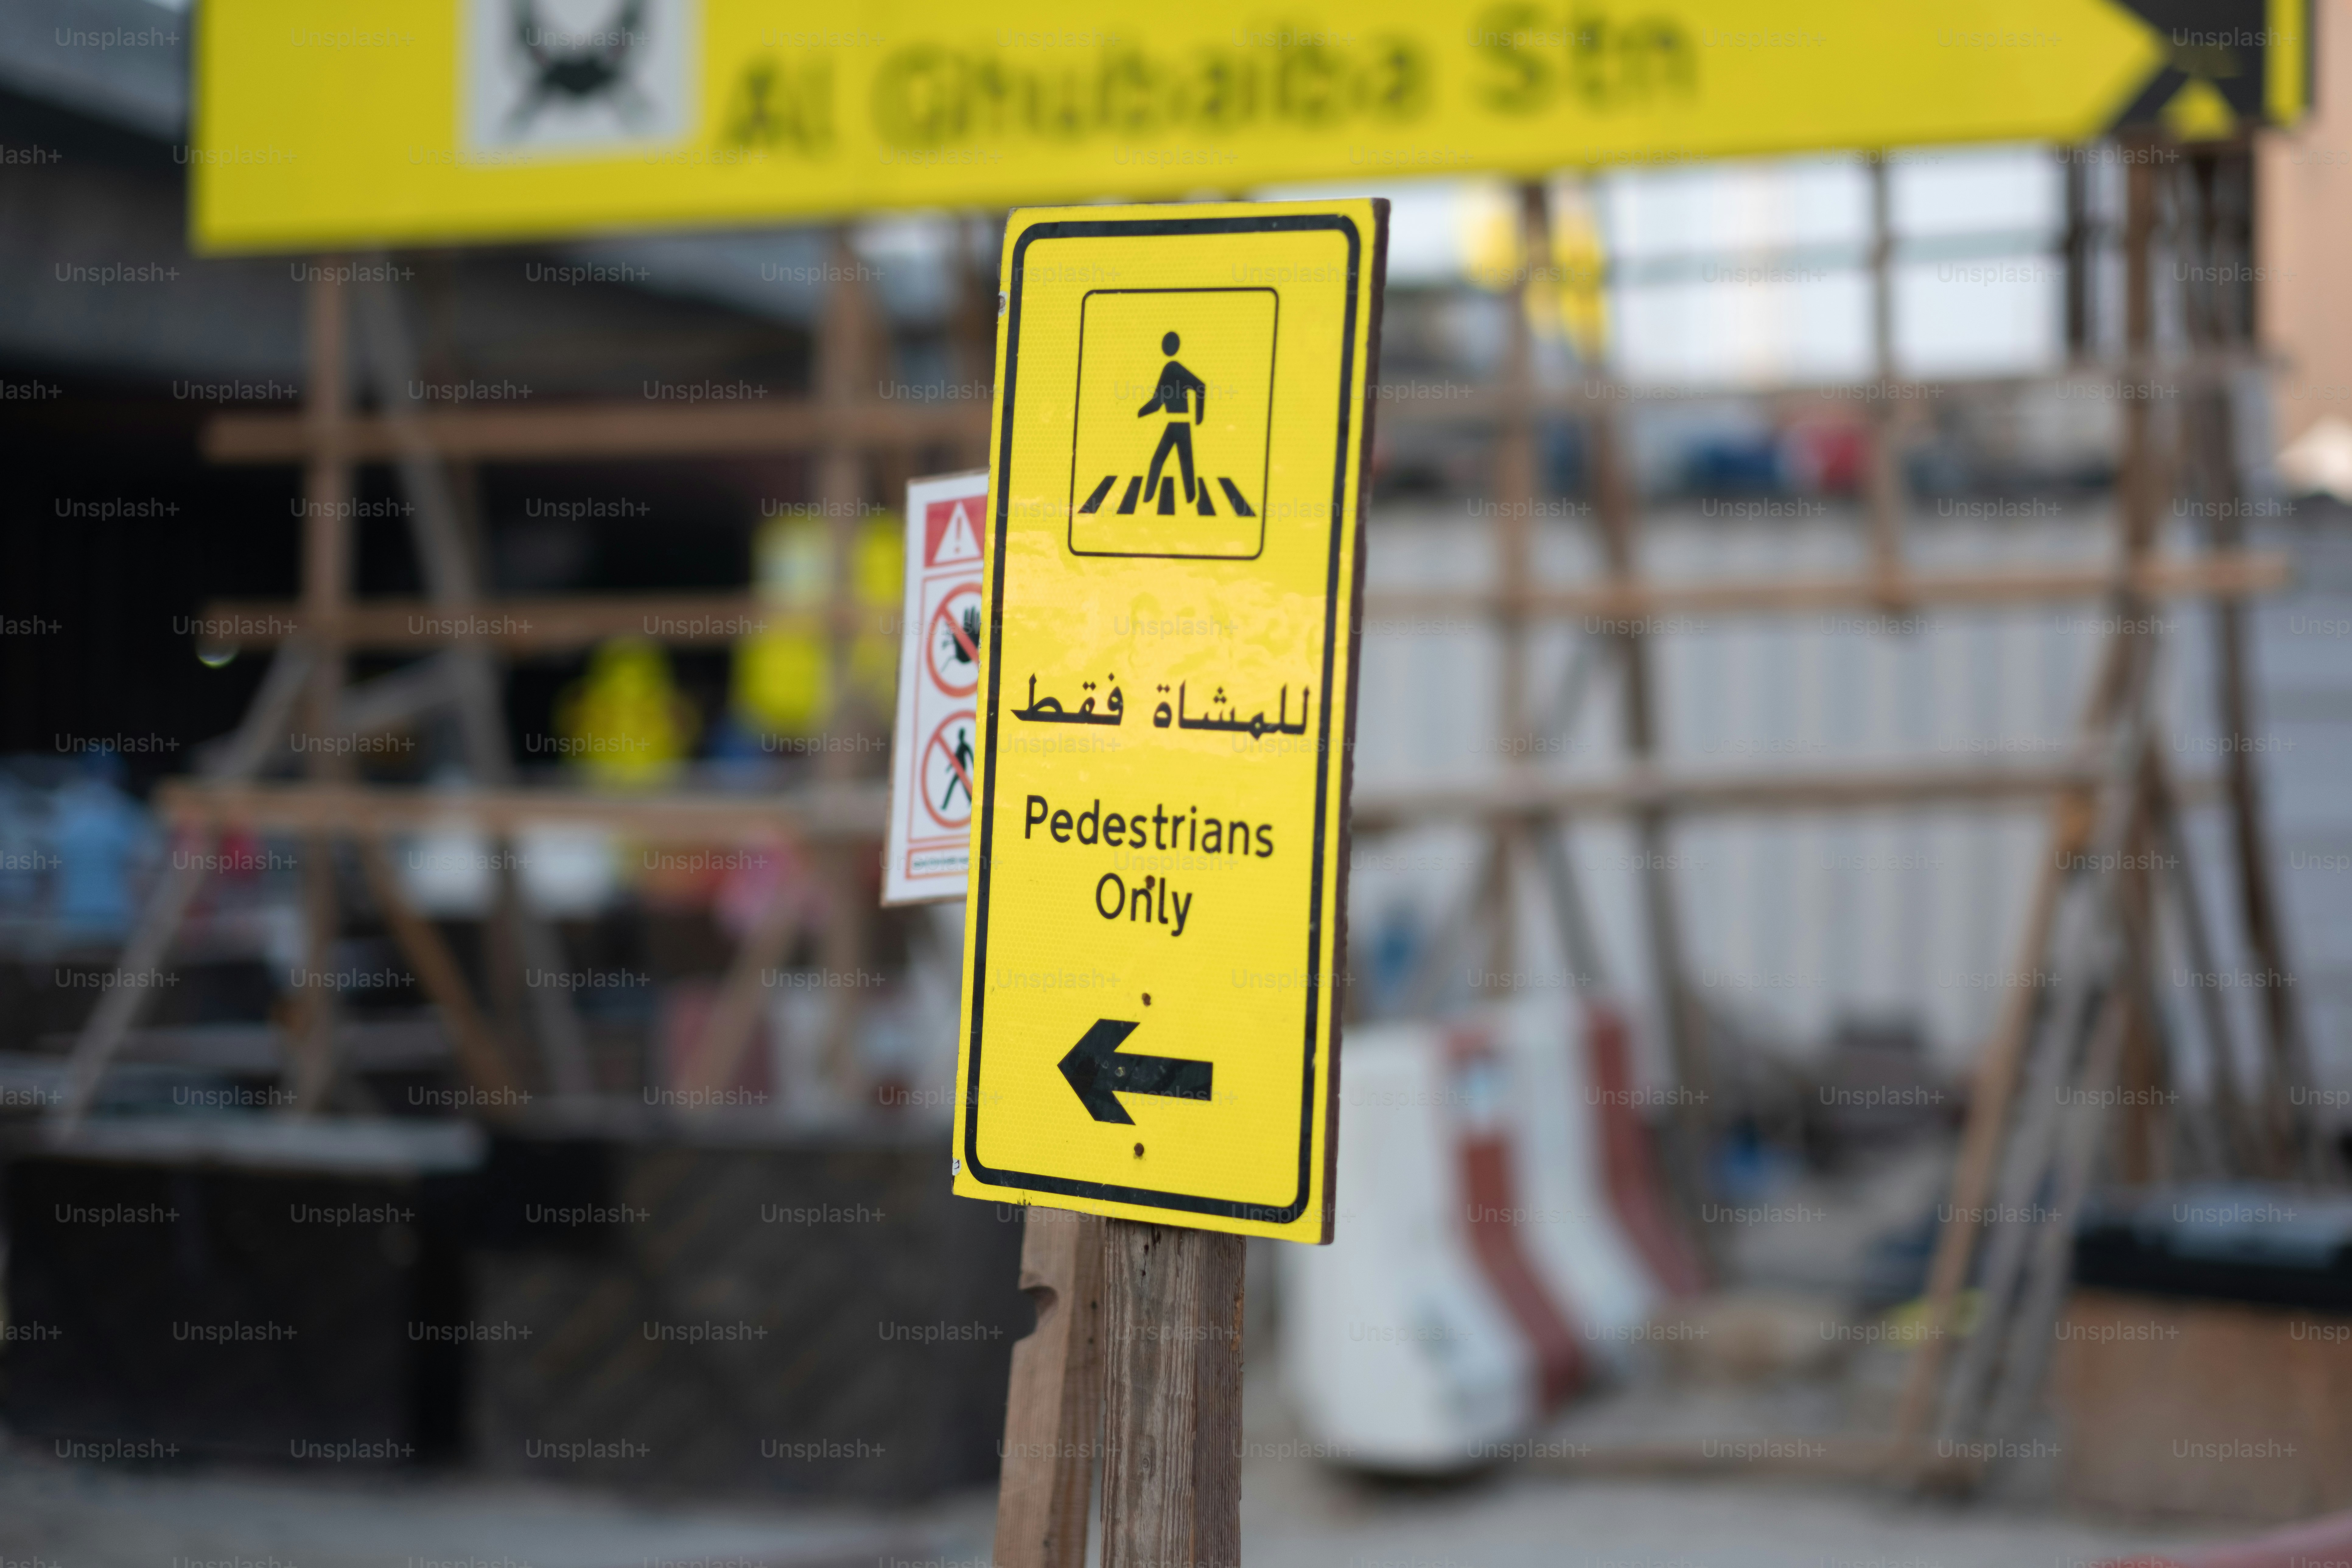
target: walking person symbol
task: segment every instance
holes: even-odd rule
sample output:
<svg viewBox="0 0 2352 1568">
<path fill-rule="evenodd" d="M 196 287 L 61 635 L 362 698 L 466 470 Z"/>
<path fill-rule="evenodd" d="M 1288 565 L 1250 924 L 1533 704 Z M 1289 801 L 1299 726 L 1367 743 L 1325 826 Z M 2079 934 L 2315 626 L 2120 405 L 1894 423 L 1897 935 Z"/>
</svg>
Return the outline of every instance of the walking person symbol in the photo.
<svg viewBox="0 0 2352 1568">
<path fill-rule="evenodd" d="M 966 728 L 959 728 L 956 733 L 956 744 L 950 758 L 952 775 L 946 783 L 940 808 L 943 814 L 952 802 L 954 795 L 960 787 L 966 795 L 967 808 L 972 804 L 970 782 L 970 773 L 974 755 L 970 741 L 970 731 Z"/>
<path fill-rule="evenodd" d="M 1151 396 L 1135 414 L 1144 421 L 1158 414 L 1166 416 L 1144 473 L 1126 469 L 1123 462 L 1099 479 L 1073 510 L 1076 516 L 1094 516 L 1109 502 L 1123 478 L 1126 483 L 1114 506 L 1117 516 L 1134 516 L 1140 504 L 1166 518 L 1178 514 L 1178 479 L 1183 502 L 1203 519 L 1221 515 L 1212 495 L 1221 491 L 1233 518 L 1255 518 L 1250 500 L 1230 475 L 1212 473 L 1201 466 L 1222 458 L 1230 462 L 1230 431 L 1223 428 L 1209 437 L 1210 449 L 1195 458 L 1194 433 L 1206 420 L 1207 383 L 1175 357 L 1182 345 L 1179 332 L 1168 330 L 1159 341 L 1165 360 Z M 1125 426 L 1118 425 L 1118 433 L 1098 446 L 1134 451 L 1126 446 Z M 1220 393 L 1230 421 L 1234 405 L 1229 394 Z"/>
<path fill-rule="evenodd" d="M 1174 357 L 1181 346 L 1180 334 L 1171 330 L 1161 339 L 1162 353 L 1168 357 L 1153 395 L 1138 412 L 1138 418 L 1149 417 L 1155 410 L 1164 410 L 1170 416 L 1151 458 L 1143 489 L 1146 496 L 1158 493 L 1163 468 L 1172 449 L 1178 459 L 1186 502 L 1195 500 L 1196 485 L 1192 442 L 1192 427 L 1205 418 L 1206 384 Z"/>
</svg>

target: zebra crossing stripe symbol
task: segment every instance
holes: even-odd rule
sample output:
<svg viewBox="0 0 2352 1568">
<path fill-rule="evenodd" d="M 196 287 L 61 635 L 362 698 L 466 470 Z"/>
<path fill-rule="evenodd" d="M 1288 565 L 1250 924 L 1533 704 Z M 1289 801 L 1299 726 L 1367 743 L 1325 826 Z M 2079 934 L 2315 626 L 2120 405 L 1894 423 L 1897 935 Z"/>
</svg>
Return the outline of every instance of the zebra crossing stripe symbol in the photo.
<svg viewBox="0 0 2352 1568">
<path fill-rule="evenodd" d="M 1145 476 L 1128 476 L 1127 486 L 1114 512 L 1118 515 L 1134 515 L 1143 493 Z M 1256 515 L 1231 478 L 1219 476 L 1218 482 L 1234 516 L 1251 518 Z M 1157 515 L 1171 516 L 1177 515 L 1175 476 L 1164 476 L 1160 481 L 1156 490 Z M 1115 474 L 1104 477 L 1077 510 L 1082 514 L 1097 513 L 1120 477 Z M 1187 495 L 1195 501 L 1198 515 L 1207 517 L 1218 516 L 1207 482 L 1203 480 L 1197 486 L 1197 495 Z"/>
</svg>

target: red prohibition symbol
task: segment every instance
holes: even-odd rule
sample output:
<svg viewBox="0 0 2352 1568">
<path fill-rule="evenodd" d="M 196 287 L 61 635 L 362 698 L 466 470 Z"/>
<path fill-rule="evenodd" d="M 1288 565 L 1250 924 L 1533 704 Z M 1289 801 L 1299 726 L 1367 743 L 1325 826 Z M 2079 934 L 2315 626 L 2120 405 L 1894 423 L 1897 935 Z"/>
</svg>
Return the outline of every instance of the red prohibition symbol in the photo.
<svg viewBox="0 0 2352 1568">
<path fill-rule="evenodd" d="M 977 584 L 967 584 L 950 593 L 937 609 L 927 629 L 924 652 L 928 669 L 934 685 L 951 697 L 969 697 L 975 692 L 978 681 L 977 644 L 980 632 L 980 597 Z"/>
<path fill-rule="evenodd" d="M 942 721 L 927 742 L 918 771 L 923 805 L 932 819 L 944 828 L 960 829 L 969 826 L 973 805 L 972 767 L 973 713 L 967 711 L 953 715 Z"/>
</svg>

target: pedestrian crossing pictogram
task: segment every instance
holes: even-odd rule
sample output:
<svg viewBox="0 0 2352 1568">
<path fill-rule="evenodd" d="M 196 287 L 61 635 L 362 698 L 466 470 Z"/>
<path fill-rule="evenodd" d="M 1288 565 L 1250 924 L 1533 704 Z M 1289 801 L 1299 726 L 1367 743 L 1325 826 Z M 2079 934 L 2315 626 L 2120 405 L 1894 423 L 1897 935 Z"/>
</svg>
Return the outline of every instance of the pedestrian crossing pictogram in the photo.
<svg viewBox="0 0 2352 1568">
<path fill-rule="evenodd" d="M 1071 549 L 1080 554 L 1253 558 L 1263 549 L 1263 512 L 1277 309 L 1276 291 L 1258 288 L 1096 291 L 1083 307 L 1072 474 Z"/>
<path fill-rule="evenodd" d="M 1158 515 L 1171 516 L 1176 514 L 1176 475 L 1162 476 L 1163 467 L 1172 454 L 1181 471 L 1184 502 L 1196 506 L 1199 516 L 1217 516 L 1205 477 L 1196 481 L 1191 431 L 1206 416 L 1207 385 L 1174 357 L 1181 347 L 1181 335 L 1171 331 L 1162 338 L 1162 351 L 1169 358 L 1151 399 L 1137 413 L 1139 419 L 1163 410 L 1170 416 L 1145 474 L 1129 477 L 1117 510 L 1119 515 L 1134 515 L 1139 496 L 1155 498 Z M 1232 477 L 1220 475 L 1218 481 L 1234 515 L 1244 518 L 1256 516 Z M 1097 511 L 1120 477 L 1115 473 L 1104 477 L 1078 511 L 1088 514 Z"/>
</svg>

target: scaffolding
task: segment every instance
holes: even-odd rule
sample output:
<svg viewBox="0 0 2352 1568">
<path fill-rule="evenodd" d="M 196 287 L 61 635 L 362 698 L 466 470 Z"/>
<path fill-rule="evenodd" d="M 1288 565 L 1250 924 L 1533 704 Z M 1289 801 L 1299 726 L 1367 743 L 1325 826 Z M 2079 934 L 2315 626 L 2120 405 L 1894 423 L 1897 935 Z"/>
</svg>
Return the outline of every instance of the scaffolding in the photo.
<svg viewBox="0 0 2352 1568">
<path fill-rule="evenodd" d="M 1670 1182 L 1691 1228 L 1729 1105 L 1715 1094 L 1720 1031 L 1693 986 L 1670 846 L 1678 823 L 1706 815 L 2040 805 L 2049 846 L 2018 944 L 2018 969 L 2069 974 L 2056 994 L 2014 989 L 1979 1058 L 1951 1193 L 1956 1213 L 1995 1211 L 2021 1192 L 2083 1190 L 2100 1154 L 2100 1130 L 2059 1124 L 2024 1088 L 2070 1082 L 2146 1089 L 2179 1081 L 2187 1053 L 2147 986 L 2167 921 L 2196 950 L 2208 947 L 2179 821 L 2183 801 L 2214 795 L 2230 816 L 2232 879 L 2250 954 L 2285 969 L 2252 755 L 2238 747 L 2217 782 L 2169 776 L 2156 739 L 2151 605 L 2181 598 L 2216 605 L 2218 706 L 2233 735 L 2252 728 L 2242 603 L 2287 584 L 2286 558 L 2248 547 L 2238 508 L 2221 505 L 2201 553 L 2167 553 L 2158 525 L 2176 491 L 2222 503 L 2241 498 L 2232 439 L 2236 383 L 2262 364 L 2243 291 L 2208 283 L 2185 291 L 2182 348 L 2161 347 L 2155 279 L 2158 254 L 2202 258 L 2210 279 L 2249 258 L 2252 214 L 2247 146 L 2231 142 L 2128 164 L 2121 232 L 2100 233 L 2070 164 L 2066 265 L 2069 363 L 2045 374 L 1906 383 L 1894 363 L 1889 183 L 1883 157 L 1870 163 L 1872 381 L 1749 394 L 1866 408 L 1859 571 L 1660 581 L 1643 564 L 1643 507 L 1623 428 L 1634 390 L 1594 362 L 1565 388 L 1541 375 L 1527 265 L 1507 285 L 1507 345 L 1496 383 L 1434 411 L 1385 405 L 1381 422 L 1427 419 L 1486 433 L 1493 478 L 1493 581 L 1483 589 L 1374 592 L 1367 617 L 1459 617 L 1487 628 L 1500 651 L 1494 702 L 1501 769 L 1458 784 L 1360 791 L 1353 827 L 1367 836 L 1451 820 L 1475 825 L 1485 848 L 1464 918 L 1424 959 L 1412 993 L 1428 1005 L 1434 966 L 1475 931 L 1505 972 L 1525 955 L 1519 891 L 1549 903 L 1573 975 L 1595 970 L 1564 831 L 1602 816 L 1629 821 L 1642 853 L 1639 913 L 1664 1047 L 1679 1089 L 1668 1139 Z M 832 747 L 814 782 L 778 795 L 671 791 L 623 798 L 520 786 L 505 742 L 500 664 L 667 623 L 685 645 L 754 617 L 847 640 L 889 627 L 851 594 L 849 517 L 878 472 L 936 452 L 968 465 L 984 455 L 986 409 L 873 397 L 882 331 L 854 266 L 822 315 L 809 395 L 756 406 L 684 409 L 625 404 L 447 412 L 411 402 L 407 328 L 390 292 L 322 264 L 309 289 L 307 401 L 299 412 L 216 416 L 204 448 L 215 462 L 300 466 L 307 505 L 299 603 L 211 605 L 207 618 L 262 628 L 236 643 L 276 654 L 245 723 L 200 775 L 167 784 L 157 799 L 175 832 L 201 850 L 231 826 L 302 837 L 305 962 L 320 968 L 341 919 L 333 844 L 352 845 L 370 897 L 434 1005 L 487 1115 L 510 1115 L 518 1085 L 545 1083 L 561 1106 L 593 1106 L 598 1089 L 565 994 L 531 993 L 537 1061 L 495 1025 L 436 924 L 408 904 L 388 855 L 394 835 L 457 819 L 494 837 L 558 821 L 699 845 L 796 839 L 814 851 L 827 914 L 775 898 L 739 943 L 692 1059 L 703 1088 L 728 1082 L 753 1039 L 763 973 L 804 933 L 839 970 L 867 962 L 872 918 L 852 891 L 886 818 L 886 786 Z M 1664 759 L 1652 624 L 1681 615 L 1979 608 L 2097 602 L 2115 617 L 2070 750 L 2032 762 L 1687 770 Z M 486 592 L 455 474 L 474 464 L 811 454 L 815 494 L 834 519 L 828 602 L 797 617 L 740 593 L 503 598 Z M 1906 549 L 1901 452 L 1923 395 L 1991 401 L 2086 374 L 2181 386 L 2179 405 L 2123 404 L 2113 551 L 2097 565 L 1921 569 Z M 1892 1434 L 1836 1460 L 1912 1479 L 1955 1471 L 1928 1460 L 1927 1438 L 1998 1435 L 2021 1418 L 2065 1275 L 2056 1225 L 1954 1222 L 1940 1232 L 1925 1305 L 1927 1328 Z M 2264 995 L 2252 1088 L 2221 1013 L 2205 1020 L 2211 1103 L 2172 1116 L 2141 1106 L 2112 1120 L 2116 1169 L 2134 1178 L 2165 1168 L 2175 1141 L 2212 1171 L 2318 1176 L 2316 1129 L 2288 1097 L 2306 1056 L 2291 997 L 2276 987 Z M 299 780 L 266 778 L 293 725 L 323 736 L 397 728 L 437 710 L 458 717 L 471 784 L 431 792 L 362 784 L 344 755 L 312 752 Z M 421 599 L 356 599 L 352 593 L 354 471 L 372 463 L 398 470 L 427 590 Z M 1592 581 L 1546 582 L 1538 569 L 1546 432 L 1579 426 L 1601 573 Z M 1604 780 L 1562 778 L 1534 763 L 1603 673 L 1617 681 L 1624 768 Z M 82 1120 L 150 990 L 118 983 L 76 1041 L 61 1123 Z M 303 997 L 286 1073 L 298 1115 L 321 1107 L 337 1075 L 334 996 Z M 164 875 L 118 961 L 126 973 L 162 964 L 202 879 L 200 854 Z M 994 282 L 964 268 L 956 335 L 965 375 L 989 380 Z M 1615 628 L 1578 644 L 1560 704 L 1537 701 L 1536 633 L 1585 616 Z M 505 872 L 496 910 L 514 960 L 555 968 L 558 938 Z M 1551 188 L 1517 186 L 1513 217 L 1524 259 L 1556 253 Z M 2095 258 L 2121 258 L 2122 353 L 2095 353 Z M 1944 1332 L 1981 1250 L 1992 1313 L 1953 1365 Z M 826 1060 L 846 1080 L 857 994 L 839 991 L 826 1029 Z M 2178 876 L 2098 869 L 2156 846 L 2170 846 Z M 352 684 L 346 665 L 361 652 L 413 657 L 394 674 Z M 836 700 L 831 722 L 844 734 L 877 717 Z"/>
</svg>

